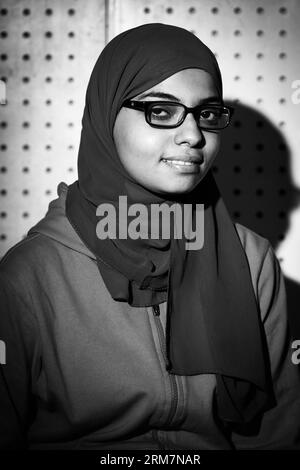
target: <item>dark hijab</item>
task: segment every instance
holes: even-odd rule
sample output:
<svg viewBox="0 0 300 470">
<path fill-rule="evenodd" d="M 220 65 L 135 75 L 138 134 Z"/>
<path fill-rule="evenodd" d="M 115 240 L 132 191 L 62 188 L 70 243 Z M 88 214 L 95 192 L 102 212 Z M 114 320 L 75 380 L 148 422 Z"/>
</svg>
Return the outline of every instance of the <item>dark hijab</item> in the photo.
<svg viewBox="0 0 300 470">
<path fill-rule="evenodd" d="M 121 33 L 108 43 L 97 60 L 90 79 L 87 91 L 78 161 L 78 180 L 69 186 L 66 204 L 67 217 L 83 241 L 96 256 L 99 270 L 112 297 L 117 301 L 124 301 L 133 306 L 148 306 L 167 301 L 167 326 L 166 330 L 168 365 L 169 373 L 184 375 L 205 374 L 216 374 L 218 415 L 225 421 L 236 423 L 247 423 L 272 405 L 272 390 L 264 336 L 260 320 L 260 314 L 253 290 L 248 262 L 235 227 L 227 211 L 210 171 L 194 190 L 188 194 L 170 198 L 153 192 L 140 185 L 126 172 L 119 159 L 113 139 L 113 125 L 123 102 L 150 88 L 178 71 L 188 68 L 200 68 L 212 75 L 217 90 L 222 101 L 222 83 L 220 71 L 214 55 L 196 36 L 182 28 L 158 23 L 139 26 Z M 186 238 L 178 239 L 171 236 L 169 240 L 99 239 L 96 234 L 97 217 L 96 208 L 100 203 L 109 202 L 118 208 L 119 195 L 126 195 L 128 205 L 139 202 L 149 207 L 154 203 L 193 203 L 193 220 L 195 216 L 195 204 L 204 204 L 204 247 L 199 250 L 185 250 Z"/>
</svg>

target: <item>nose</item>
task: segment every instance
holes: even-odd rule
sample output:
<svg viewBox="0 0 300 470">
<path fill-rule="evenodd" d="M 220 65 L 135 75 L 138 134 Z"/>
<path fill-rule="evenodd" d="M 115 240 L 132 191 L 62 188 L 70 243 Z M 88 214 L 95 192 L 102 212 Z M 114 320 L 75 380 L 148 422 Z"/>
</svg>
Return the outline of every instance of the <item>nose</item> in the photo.
<svg viewBox="0 0 300 470">
<path fill-rule="evenodd" d="M 186 116 L 184 121 L 179 127 L 175 128 L 176 133 L 175 134 L 175 143 L 179 145 L 182 144 L 187 144 L 192 147 L 203 147 L 205 143 L 205 139 L 203 133 L 199 127 L 192 113 L 188 113 Z"/>
</svg>

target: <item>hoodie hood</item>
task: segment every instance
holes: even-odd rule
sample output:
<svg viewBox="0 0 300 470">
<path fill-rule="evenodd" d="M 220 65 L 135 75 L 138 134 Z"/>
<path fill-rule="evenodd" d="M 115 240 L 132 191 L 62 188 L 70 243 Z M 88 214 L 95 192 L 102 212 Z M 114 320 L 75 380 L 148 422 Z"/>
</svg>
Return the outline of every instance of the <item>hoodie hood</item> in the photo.
<svg viewBox="0 0 300 470">
<path fill-rule="evenodd" d="M 68 185 L 64 182 L 60 182 L 57 187 L 57 192 L 58 198 L 53 200 L 49 203 L 48 210 L 45 216 L 35 225 L 28 231 L 27 236 L 29 236 L 35 233 L 40 233 L 64 245 L 73 250 L 84 254 L 92 259 L 96 259 L 95 255 L 93 254 L 83 242 L 67 218 L 65 212 L 65 205 L 68 189 Z"/>
</svg>

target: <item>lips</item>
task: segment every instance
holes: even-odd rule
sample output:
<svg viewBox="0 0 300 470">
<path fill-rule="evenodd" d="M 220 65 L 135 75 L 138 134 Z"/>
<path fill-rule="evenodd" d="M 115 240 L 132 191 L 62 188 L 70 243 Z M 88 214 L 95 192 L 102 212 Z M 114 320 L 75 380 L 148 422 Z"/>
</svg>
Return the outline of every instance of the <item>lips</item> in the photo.
<svg viewBox="0 0 300 470">
<path fill-rule="evenodd" d="M 179 157 L 170 157 L 162 158 L 162 162 L 172 169 L 178 173 L 182 174 L 191 173 L 201 173 L 201 164 L 205 160 L 198 156 L 188 156 L 190 157 L 185 156 Z"/>
<path fill-rule="evenodd" d="M 171 156 L 173 157 L 164 157 L 163 160 L 172 162 L 176 164 L 185 163 L 189 164 L 190 163 L 194 163 L 201 164 L 203 161 L 203 157 L 201 156 L 180 156 L 176 157 Z"/>
</svg>

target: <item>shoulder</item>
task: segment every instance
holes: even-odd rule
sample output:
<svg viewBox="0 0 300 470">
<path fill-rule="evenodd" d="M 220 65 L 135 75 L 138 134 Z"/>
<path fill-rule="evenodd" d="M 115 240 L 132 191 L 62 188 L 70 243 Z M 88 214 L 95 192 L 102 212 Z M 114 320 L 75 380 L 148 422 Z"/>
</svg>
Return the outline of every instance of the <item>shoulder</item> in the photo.
<svg viewBox="0 0 300 470">
<path fill-rule="evenodd" d="M 269 290 L 274 289 L 274 284 L 278 278 L 282 276 L 279 263 L 273 248 L 269 240 L 248 228 L 236 222 L 235 227 L 247 258 L 251 275 L 253 287 L 257 298 L 262 297 L 262 291 L 265 287 Z"/>
<path fill-rule="evenodd" d="M 263 257 L 265 256 L 271 245 L 269 241 L 265 238 L 247 227 L 238 223 L 235 223 L 235 227 L 245 252 L 246 252 L 247 257 L 251 258 L 251 262 L 260 262 Z"/>
<path fill-rule="evenodd" d="M 49 261 L 53 262 L 57 255 L 57 244 L 49 238 L 37 233 L 36 233 L 26 237 L 8 250 L 0 260 L 0 280 L 2 285 L 10 284 L 15 288 L 17 292 L 24 293 L 30 285 L 34 285 L 41 276 L 45 268 Z"/>
<path fill-rule="evenodd" d="M 251 274 L 252 282 L 256 297 L 260 305 L 261 315 L 263 320 L 274 319 L 276 315 L 285 311 L 285 304 L 286 300 L 284 280 L 282 271 L 278 260 L 274 250 L 271 244 L 267 239 L 256 233 L 246 227 L 239 224 L 235 224 L 236 228 L 247 258 Z M 277 314 L 270 314 L 271 309 L 275 310 L 275 306 L 277 310 Z M 285 319 L 281 313 L 282 321 Z"/>
<path fill-rule="evenodd" d="M 247 257 L 250 267 L 251 271 L 259 271 L 261 268 L 264 261 L 268 254 L 274 255 L 274 251 L 269 240 L 248 228 L 240 224 L 236 223 L 235 226 L 237 232 L 241 243 Z"/>
</svg>

